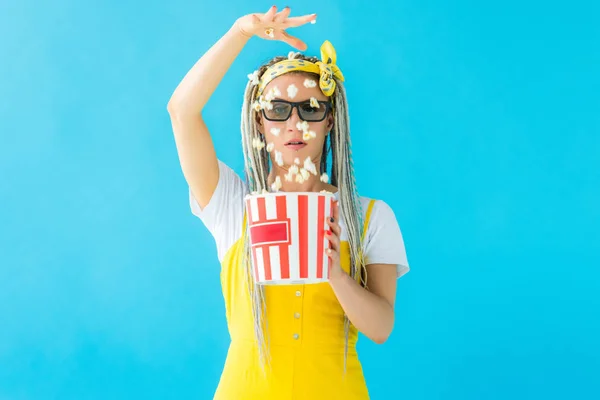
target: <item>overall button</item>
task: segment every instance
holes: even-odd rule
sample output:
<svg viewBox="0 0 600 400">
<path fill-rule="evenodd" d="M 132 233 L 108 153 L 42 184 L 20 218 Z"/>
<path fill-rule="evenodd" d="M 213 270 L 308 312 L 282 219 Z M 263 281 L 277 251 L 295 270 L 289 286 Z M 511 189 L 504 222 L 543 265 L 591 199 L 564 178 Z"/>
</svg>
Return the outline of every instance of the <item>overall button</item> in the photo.
<svg viewBox="0 0 600 400">
<path fill-rule="evenodd" d="M 296 312 L 295 314 L 294 312 L 294 317 L 295 319 L 299 319 L 300 317 L 300 313 Z"/>
<path fill-rule="evenodd" d="M 293 338 L 296 340 L 300 339 L 299 338 L 299 334 L 295 333 L 294 335 L 293 333 Z"/>
<path fill-rule="evenodd" d="M 296 296 L 299 297 L 300 297 L 302 293 L 300 293 L 302 292 L 298 290 L 297 292 L 296 290 Z"/>
</svg>

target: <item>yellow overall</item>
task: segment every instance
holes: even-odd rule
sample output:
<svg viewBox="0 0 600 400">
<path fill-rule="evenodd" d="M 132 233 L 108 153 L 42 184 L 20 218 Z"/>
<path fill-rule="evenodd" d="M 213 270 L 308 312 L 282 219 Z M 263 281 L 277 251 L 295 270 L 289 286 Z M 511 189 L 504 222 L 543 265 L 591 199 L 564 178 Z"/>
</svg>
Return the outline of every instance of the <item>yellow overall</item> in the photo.
<svg viewBox="0 0 600 400">
<path fill-rule="evenodd" d="M 298 285 L 276 285 L 266 286 L 265 290 L 270 359 L 270 366 L 265 366 L 265 373 L 261 368 L 255 337 L 250 298 L 241 261 L 243 256 L 243 242 L 241 237 L 227 252 L 222 261 L 221 282 L 225 302 L 227 322 L 231 340 L 224 368 L 214 399 L 221 400 L 361 400 L 370 399 L 356 348 L 358 333 L 354 325 L 350 325 L 346 376 L 344 376 L 344 313 L 329 283 Z M 341 244 L 341 267 L 349 272 L 350 259 L 348 243 L 344 240 Z M 367 209 L 363 237 L 367 229 L 372 208 L 375 200 L 371 200 Z M 247 217 L 244 215 L 244 231 Z"/>
</svg>

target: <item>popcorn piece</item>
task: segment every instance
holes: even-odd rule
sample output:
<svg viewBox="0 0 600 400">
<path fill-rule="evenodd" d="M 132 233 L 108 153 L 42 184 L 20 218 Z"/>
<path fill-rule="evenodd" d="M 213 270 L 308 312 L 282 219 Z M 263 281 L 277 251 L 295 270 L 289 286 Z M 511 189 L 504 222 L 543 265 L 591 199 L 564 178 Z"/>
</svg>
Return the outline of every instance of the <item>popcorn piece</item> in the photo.
<svg viewBox="0 0 600 400">
<path fill-rule="evenodd" d="M 307 157 L 304 162 L 304 166 L 303 170 L 307 170 L 305 171 L 310 172 L 314 175 L 317 175 L 317 172 L 315 164 L 312 161 L 310 157 Z M 304 178 L 307 179 L 309 178 Z"/>
<path fill-rule="evenodd" d="M 310 103 L 311 107 L 316 108 L 320 108 L 320 105 L 318 101 L 315 97 L 311 97 L 310 99 Z"/>
<path fill-rule="evenodd" d="M 289 172 L 293 175 L 297 174 L 299 173 L 299 169 L 297 165 L 293 165 L 289 168 Z"/>
<path fill-rule="evenodd" d="M 310 22 L 312 24 L 316 24 L 316 18 Z"/>
<path fill-rule="evenodd" d="M 275 96 L 281 96 L 281 93 L 277 86 L 274 86 L 273 88 L 273 92 Z"/>
<path fill-rule="evenodd" d="M 252 145 L 254 149 L 260 150 L 265 147 L 265 143 L 259 138 L 258 137 L 254 137 L 252 140 Z"/>
<path fill-rule="evenodd" d="M 280 128 L 271 128 L 270 132 L 275 136 L 279 136 L 280 132 Z"/>
<path fill-rule="evenodd" d="M 300 171 L 300 175 L 302 176 L 303 180 L 308 180 L 310 177 L 309 171 L 306 169 L 305 168 L 301 168 Z"/>
<path fill-rule="evenodd" d="M 296 125 L 297 129 L 301 130 L 304 132 L 308 131 L 309 127 L 309 125 L 307 121 L 301 121 L 303 122 L 298 121 Z"/>
<path fill-rule="evenodd" d="M 259 83 L 258 70 L 256 70 L 252 73 L 247 75 L 248 79 L 250 80 L 252 85 L 256 85 Z"/>
<path fill-rule="evenodd" d="M 302 174 L 297 174 L 295 178 L 295 181 L 300 184 L 304 182 L 304 178 L 303 178 Z"/>
<path fill-rule="evenodd" d="M 262 194 L 268 194 L 269 193 L 264 187 L 262 190 Z"/>
<path fill-rule="evenodd" d="M 263 96 L 260 96 L 258 100 L 259 103 L 262 109 L 266 109 L 271 110 L 273 109 L 273 106 L 269 99 L 263 99 Z"/>
<path fill-rule="evenodd" d="M 284 175 L 284 179 L 289 182 L 291 182 L 294 180 L 292 179 L 293 173 L 292 175 L 290 171 L 288 171 L 288 173 Z"/>
<path fill-rule="evenodd" d="M 268 143 L 266 148 L 268 152 L 272 152 L 274 148 L 274 143 L 270 142 L 272 143 Z"/>
<path fill-rule="evenodd" d="M 320 176 L 320 180 L 325 183 L 328 183 L 329 182 L 329 178 L 327 174 L 328 173 L 324 173 Z"/>
<path fill-rule="evenodd" d="M 300 160 L 299 158 L 295 158 L 294 161 L 294 162 L 296 165 L 300 165 Z"/>
<path fill-rule="evenodd" d="M 274 192 L 278 192 L 281 188 L 282 186 L 281 178 L 278 176 L 277 176 L 274 183 L 271 186 L 271 187 Z"/>
<path fill-rule="evenodd" d="M 288 57 L 286 57 L 290 60 L 295 59 L 296 52 L 292 51 L 291 51 L 288 53 Z"/>
<path fill-rule="evenodd" d="M 321 190 L 320 193 L 329 194 L 333 194 L 333 192 L 326 190 Z"/>
<path fill-rule="evenodd" d="M 288 86 L 287 91 L 288 96 L 292 99 L 295 98 L 295 97 L 298 92 L 298 88 L 293 84 L 292 84 Z"/>
<path fill-rule="evenodd" d="M 303 134 L 303 140 L 306 141 L 310 140 L 311 139 L 316 137 L 316 132 L 315 132 L 311 130 L 309 131 L 304 131 Z"/>
<path fill-rule="evenodd" d="M 313 88 L 317 86 L 317 84 L 315 80 L 308 78 L 304 80 L 304 83 L 303 83 L 306 88 Z"/>
<path fill-rule="evenodd" d="M 276 150 L 275 151 L 275 158 L 276 162 L 279 166 L 283 166 L 284 164 L 283 160 L 283 156 L 281 152 Z"/>
<path fill-rule="evenodd" d="M 260 111 L 262 108 L 261 104 L 257 101 L 255 101 L 252 105 L 252 106 L 256 112 L 260 112 Z"/>
<path fill-rule="evenodd" d="M 274 30 L 273 28 L 269 28 L 265 30 L 265 34 L 271 38 L 272 38 L 276 37 L 274 35 Z"/>
</svg>

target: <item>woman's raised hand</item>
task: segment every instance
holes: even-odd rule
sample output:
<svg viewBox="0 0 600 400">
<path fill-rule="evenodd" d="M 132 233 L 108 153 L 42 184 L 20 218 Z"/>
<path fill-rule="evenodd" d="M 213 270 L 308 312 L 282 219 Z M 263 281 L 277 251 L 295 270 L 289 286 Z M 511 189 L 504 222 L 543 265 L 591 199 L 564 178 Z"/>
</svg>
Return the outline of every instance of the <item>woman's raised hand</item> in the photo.
<svg viewBox="0 0 600 400">
<path fill-rule="evenodd" d="M 303 41 L 287 33 L 285 29 L 298 27 L 316 20 L 316 14 L 312 14 L 296 17 L 289 17 L 290 12 L 290 8 L 286 7 L 278 13 L 276 6 L 272 6 L 266 13 L 262 14 L 257 13 L 249 14 L 239 18 L 235 23 L 241 33 L 249 37 L 256 36 L 269 40 L 277 40 L 282 41 L 301 51 L 305 51 L 308 47 Z"/>
</svg>

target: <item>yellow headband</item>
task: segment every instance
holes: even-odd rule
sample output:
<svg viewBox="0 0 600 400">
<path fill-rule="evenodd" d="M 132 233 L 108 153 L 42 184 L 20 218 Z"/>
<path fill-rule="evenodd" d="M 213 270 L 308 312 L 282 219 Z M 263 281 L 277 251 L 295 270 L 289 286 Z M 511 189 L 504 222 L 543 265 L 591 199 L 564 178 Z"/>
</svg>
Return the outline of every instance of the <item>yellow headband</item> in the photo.
<svg viewBox="0 0 600 400">
<path fill-rule="evenodd" d="M 291 71 L 304 71 L 320 74 L 319 85 L 323 93 L 327 96 L 331 96 L 334 92 L 336 84 L 333 76 L 344 82 L 344 77 L 339 67 L 335 64 L 336 60 L 336 53 L 332 44 L 326 40 L 321 47 L 321 61 L 314 63 L 299 59 L 291 59 L 283 60 L 269 67 L 262 76 L 258 86 L 258 91 L 256 97 L 260 97 L 268 83 L 277 77 Z"/>
</svg>

